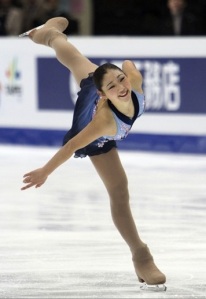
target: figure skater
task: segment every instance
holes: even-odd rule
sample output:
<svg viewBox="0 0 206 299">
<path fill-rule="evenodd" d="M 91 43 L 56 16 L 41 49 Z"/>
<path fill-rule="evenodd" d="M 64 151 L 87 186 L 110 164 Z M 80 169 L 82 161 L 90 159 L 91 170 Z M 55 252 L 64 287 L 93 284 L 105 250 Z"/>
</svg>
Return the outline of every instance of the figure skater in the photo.
<svg viewBox="0 0 206 299">
<path fill-rule="evenodd" d="M 33 186 L 38 187 L 42 186 L 53 171 L 63 163 L 72 157 L 73 153 L 77 157 L 83 157 L 88 156 L 96 169 L 106 188 L 110 199 L 111 213 L 113 221 L 119 232 L 128 245 L 131 252 L 133 264 L 138 278 L 140 282 L 144 282 L 149 286 L 164 286 L 166 279 L 165 275 L 157 268 L 148 247 L 141 239 L 138 233 L 130 208 L 128 186 L 127 178 L 119 157 L 115 141 L 125 139 L 134 122 L 144 111 L 144 96 L 142 88 L 142 76 L 131 61 L 125 60 L 122 65 L 122 69 L 112 64 L 108 63 L 98 66 L 90 61 L 85 57 L 67 40 L 67 36 L 63 34 L 68 25 L 68 20 L 64 18 L 58 17 L 49 20 L 43 25 L 20 36 L 29 35 L 33 42 L 53 48 L 59 61 L 71 71 L 81 89 L 78 96 L 74 111 L 72 126 L 64 138 L 63 145 L 51 159 L 42 167 L 25 174 L 23 180 L 24 186 L 20 189 L 25 190 Z"/>
</svg>

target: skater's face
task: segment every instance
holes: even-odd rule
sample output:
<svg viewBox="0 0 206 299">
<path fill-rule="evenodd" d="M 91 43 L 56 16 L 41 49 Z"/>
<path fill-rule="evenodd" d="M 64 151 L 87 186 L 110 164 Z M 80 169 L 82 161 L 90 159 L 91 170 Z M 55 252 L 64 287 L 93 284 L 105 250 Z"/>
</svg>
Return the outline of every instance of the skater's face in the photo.
<svg viewBox="0 0 206 299">
<path fill-rule="evenodd" d="M 113 102 L 114 105 L 116 101 L 126 102 L 130 100 L 131 100 L 131 86 L 130 82 L 127 77 L 122 71 L 118 70 L 115 70 L 111 69 L 113 70 L 108 70 L 108 71 L 104 76 L 102 84 L 102 92 L 101 96 L 103 96 L 109 99 Z"/>
</svg>

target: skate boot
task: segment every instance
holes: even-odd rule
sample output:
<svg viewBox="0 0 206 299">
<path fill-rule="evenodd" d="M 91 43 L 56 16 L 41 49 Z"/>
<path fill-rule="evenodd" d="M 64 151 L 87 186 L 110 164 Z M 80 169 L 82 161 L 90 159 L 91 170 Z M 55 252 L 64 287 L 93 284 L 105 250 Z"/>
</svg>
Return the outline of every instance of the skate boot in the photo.
<svg viewBox="0 0 206 299">
<path fill-rule="evenodd" d="M 67 37 L 66 35 L 62 33 L 67 27 L 69 23 L 67 19 L 62 17 L 56 17 L 47 21 L 45 24 L 28 31 L 18 36 L 21 37 L 28 36 L 36 43 L 48 46 L 50 46 L 51 43 L 53 39 L 60 35 L 62 35 L 65 39 L 66 41 Z"/>
<path fill-rule="evenodd" d="M 145 283 L 140 287 L 142 290 L 161 291 L 166 291 L 166 286 L 163 284 L 166 282 L 166 278 L 164 274 L 159 270 L 155 264 L 152 256 L 146 244 L 145 246 L 141 248 L 136 251 L 132 258 L 135 269 L 138 279 L 141 283 Z"/>
</svg>

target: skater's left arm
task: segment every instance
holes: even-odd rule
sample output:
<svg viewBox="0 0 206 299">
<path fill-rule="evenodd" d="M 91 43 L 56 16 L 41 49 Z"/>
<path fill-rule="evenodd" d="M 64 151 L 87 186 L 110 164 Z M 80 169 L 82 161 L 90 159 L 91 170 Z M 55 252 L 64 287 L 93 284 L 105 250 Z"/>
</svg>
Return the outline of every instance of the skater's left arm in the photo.
<svg viewBox="0 0 206 299">
<path fill-rule="evenodd" d="M 49 175 L 58 167 L 69 159 L 73 154 L 77 150 L 84 147 L 100 137 L 106 135 L 113 135 L 114 133 L 115 126 L 113 118 L 109 118 L 104 115 L 99 117 L 95 117 L 83 130 L 70 140 L 61 148 L 57 152 L 42 168 L 39 168 L 24 175 L 23 183 L 27 184 L 20 190 L 25 190 L 29 188 L 34 186 L 37 188 L 43 185 Z"/>
<path fill-rule="evenodd" d="M 142 87 L 143 79 L 141 74 L 138 70 L 133 62 L 129 60 L 125 60 L 122 65 L 122 69 L 123 71 L 126 75 L 130 81 L 131 85 L 132 85 L 132 89 L 133 89 L 139 92 L 139 93 L 143 93 Z"/>
</svg>

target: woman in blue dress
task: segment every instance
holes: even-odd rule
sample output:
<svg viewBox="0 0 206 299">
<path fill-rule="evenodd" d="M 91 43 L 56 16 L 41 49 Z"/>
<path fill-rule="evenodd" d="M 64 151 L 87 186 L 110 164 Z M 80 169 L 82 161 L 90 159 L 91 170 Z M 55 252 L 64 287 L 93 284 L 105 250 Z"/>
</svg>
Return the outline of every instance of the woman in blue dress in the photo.
<svg viewBox="0 0 206 299">
<path fill-rule="evenodd" d="M 142 77 L 140 73 L 132 62 L 128 60 L 124 61 L 121 69 L 114 65 L 107 63 L 101 66 L 94 64 L 85 57 L 68 41 L 66 36 L 62 33 L 68 25 L 68 21 L 64 18 L 52 18 L 43 25 L 24 34 L 27 35 L 36 43 L 48 46 L 54 49 L 57 59 L 66 67 L 71 71 L 74 77 L 81 88 L 78 97 L 74 111 L 72 126 L 66 135 L 64 139 L 63 145 L 51 159 L 42 167 L 24 175 L 22 191 L 33 186 L 37 188 L 43 185 L 51 173 L 58 167 L 73 156 L 78 157 L 83 157 L 88 156 L 96 169 L 106 188 L 110 199 L 111 212 L 113 221 L 121 235 L 128 245 L 132 255 L 133 264 L 138 278 L 140 282 L 144 282 L 148 285 L 155 285 L 164 284 L 166 280 L 165 276 L 156 266 L 148 247 L 141 239 L 139 235 L 130 209 L 127 177 L 121 163 L 116 146 L 116 140 L 120 140 L 126 137 L 134 122 L 144 111 L 144 97 L 142 87 Z"/>
</svg>

